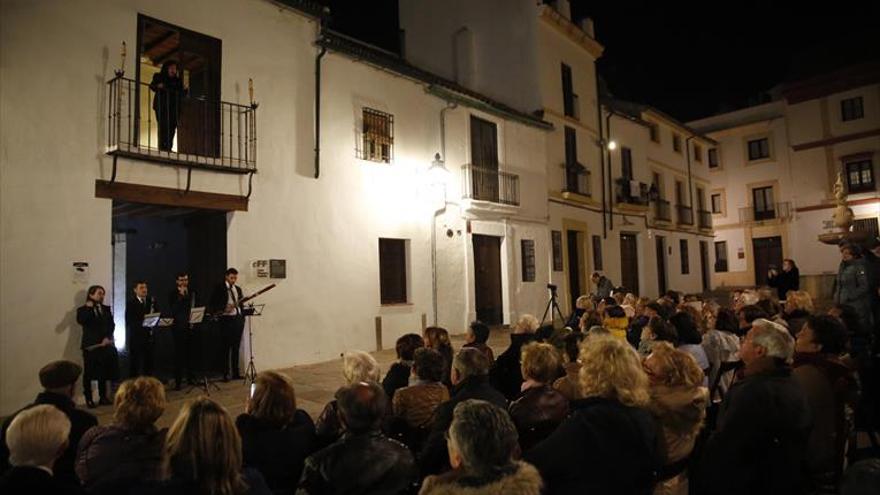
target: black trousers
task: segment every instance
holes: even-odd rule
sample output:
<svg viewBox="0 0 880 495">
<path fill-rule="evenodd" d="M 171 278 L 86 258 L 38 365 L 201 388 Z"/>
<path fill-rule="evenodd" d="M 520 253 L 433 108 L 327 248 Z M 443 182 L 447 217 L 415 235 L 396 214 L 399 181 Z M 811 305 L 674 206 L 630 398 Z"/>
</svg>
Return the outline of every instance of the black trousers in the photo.
<svg viewBox="0 0 880 495">
<path fill-rule="evenodd" d="M 244 316 L 224 316 L 220 318 L 221 332 L 223 340 L 223 354 L 222 367 L 224 376 L 231 376 L 236 377 L 240 376 L 239 359 L 240 345 L 244 327 Z M 231 359 L 231 367 L 229 367 Z"/>
<path fill-rule="evenodd" d="M 195 330 L 188 326 L 181 328 L 172 328 L 172 334 L 174 345 L 174 377 L 177 384 L 181 383 L 184 373 L 188 380 L 192 381 L 195 378 L 193 373 L 196 363 L 194 353 L 194 334 Z"/>
<path fill-rule="evenodd" d="M 92 401 L 92 377 L 98 375 L 103 375 L 100 370 L 101 364 L 96 362 L 97 360 L 94 351 L 90 351 L 83 349 L 83 359 L 85 372 L 82 379 L 83 385 L 83 389 L 85 397 Z M 108 380 L 99 378 L 97 381 L 99 400 L 108 400 Z"/>
<path fill-rule="evenodd" d="M 138 328 L 136 329 L 130 329 L 127 333 L 127 344 L 129 356 L 129 377 L 135 377 L 145 375 L 152 376 L 153 372 L 153 338 L 149 330 L 144 328 Z"/>
<path fill-rule="evenodd" d="M 159 146 L 159 150 L 168 151 L 172 150 L 173 141 L 178 125 L 178 113 L 174 110 L 166 110 L 161 108 L 155 111 L 157 120 Z"/>
</svg>

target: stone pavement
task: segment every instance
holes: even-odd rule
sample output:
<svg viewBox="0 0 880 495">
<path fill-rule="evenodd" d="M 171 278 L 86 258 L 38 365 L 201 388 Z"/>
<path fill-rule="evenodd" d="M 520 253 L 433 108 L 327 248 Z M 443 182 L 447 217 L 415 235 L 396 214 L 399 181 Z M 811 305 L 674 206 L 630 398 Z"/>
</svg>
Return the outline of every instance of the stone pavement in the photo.
<svg viewBox="0 0 880 495">
<path fill-rule="evenodd" d="M 332 399 L 336 390 L 343 385 L 341 358 L 331 361 L 277 370 L 292 378 L 294 384 L 298 407 L 309 413 L 315 420 L 325 406 Z M 243 412 L 248 393 L 248 387 L 241 381 L 225 383 L 218 382 L 221 391 L 211 390 L 210 397 L 225 407 L 234 418 Z M 159 427 L 169 427 L 186 402 L 203 394 L 202 389 L 195 389 L 188 394 L 185 387 L 180 393 L 170 389 L 166 390 L 168 404 L 164 413 L 158 422 Z M 488 342 L 497 356 L 509 345 L 509 330 L 492 330 L 492 336 Z M 371 353 L 379 362 L 382 378 L 396 358 L 396 354 L 393 348 Z M 100 424 L 112 423 L 112 406 L 104 406 L 89 411 L 98 417 Z M 451 337 L 453 348 L 457 351 L 464 343 L 464 335 Z M 246 366 L 247 361 L 243 361 L 241 366 Z M 256 364 L 259 371 L 259 359 Z"/>
</svg>

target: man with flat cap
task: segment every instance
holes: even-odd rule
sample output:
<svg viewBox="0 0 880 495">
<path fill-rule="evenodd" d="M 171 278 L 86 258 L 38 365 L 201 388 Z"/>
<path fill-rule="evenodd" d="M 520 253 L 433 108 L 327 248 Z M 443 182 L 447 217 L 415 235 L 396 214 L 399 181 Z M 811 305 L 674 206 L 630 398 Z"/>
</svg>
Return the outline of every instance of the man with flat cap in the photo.
<svg viewBox="0 0 880 495">
<path fill-rule="evenodd" d="M 4 473 L 10 468 L 9 459 L 9 453 L 6 442 L 6 433 L 12 420 L 22 411 L 38 405 L 51 405 L 62 411 L 70 419 L 71 426 L 68 445 L 65 451 L 54 465 L 54 476 L 60 481 L 78 483 L 74 468 L 75 455 L 80 440 L 86 431 L 98 424 L 96 417 L 85 411 L 77 409 L 73 399 L 77 383 L 82 373 L 82 367 L 71 361 L 62 360 L 49 363 L 39 371 L 39 379 L 44 390 L 38 394 L 34 402 L 26 406 L 5 420 L 0 431 L 0 474 Z"/>
</svg>

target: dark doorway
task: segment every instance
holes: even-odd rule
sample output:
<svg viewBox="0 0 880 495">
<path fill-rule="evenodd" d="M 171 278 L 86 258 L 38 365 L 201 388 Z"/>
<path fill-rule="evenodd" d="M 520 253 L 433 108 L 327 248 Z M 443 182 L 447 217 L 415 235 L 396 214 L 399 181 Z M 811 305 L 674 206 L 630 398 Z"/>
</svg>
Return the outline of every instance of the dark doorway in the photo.
<svg viewBox="0 0 880 495">
<path fill-rule="evenodd" d="M 502 283 L 501 276 L 501 237 L 473 234 L 475 281 L 475 302 L 477 319 L 489 325 L 499 325 L 503 323 Z"/>
<path fill-rule="evenodd" d="M 709 292 L 711 284 L 710 282 L 709 261 L 709 250 L 707 241 L 699 241 L 700 249 L 700 258 L 701 270 L 702 288 L 703 292 Z"/>
<path fill-rule="evenodd" d="M 182 271 L 188 272 L 190 281 L 189 288 L 195 295 L 195 306 L 205 306 L 214 286 L 222 281 L 227 262 L 226 211 L 164 206 L 114 201 L 112 226 L 114 235 L 113 304 L 117 341 L 126 334 L 124 318 L 126 302 L 131 296 L 133 283 L 138 280 L 146 281 L 150 296 L 154 297 L 163 317 L 170 313 L 169 295 L 175 288 L 176 274 Z M 157 329 L 155 333 L 155 372 L 161 377 L 171 376 L 173 365 L 173 340 L 169 329 Z M 219 349 L 216 353 L 208 349 L 216 339 L 203 339 L 202 346 L 205 356 L 219 356 Z"/>
<path fill-rule="evenodd" d="M 153 76 L 166 61 L 176 61 L 188 92 L 181 102 L 177 138 L 176 152 L 211 157 L 219 157 L 221 148 L 221 110 L 220 95 L 222 44 L 221 40 L 139 14 L 138 19 L 138 59 L 137 72 L 139 99 L 140 104 L 136 110 L 138 115 L 140 145 L 152 147 L 158 141 L 156 118 L 152 106 L 154 96 L 148 86 Z M 240 126 L 241 122 L 229 121 L 227 126 Z M 150 93 L 148 98 L 142 92 Z M 241 143 L 229 143 L 233 146 Z"/>
<path fill-rule="evenodd" d="M 568 264 L 569 294 L 572 311 L 576 308 L 576 301 L 583 293 L 584 288 L 581 284 L 581 276 L 582 272 L 581 263 L 582 232 L 569 230 L 566 234 L 567 238 Z"/>
<path fill-rule="evenodd" d="M 639 293 L 639 276 L 638 253 L 637 238 L 635 234 L 622 233 L 620 236 L 621 260 L 621 283 L 626 291 L 638 295 Z"/>
<path fill-rule="evenodd" d="M 655 239 L 656 247 L 657 267 L 657 271 L 659 294 L 661 296 L 666 293 L 668 288 L 667 283 L 666 253 L 665 238 L 661 236 L 657 236 Z"/>
<path fill-rule="evenodd" d="M 782 270 L 782 250 L 781 237 L 775 235 L 774 237 L 758 238 L 753 238 L 753 254 L 755 274 L 755 285 L 765 285 L 768 271 L 772 266 L 779 270 Z"/>
</svg>

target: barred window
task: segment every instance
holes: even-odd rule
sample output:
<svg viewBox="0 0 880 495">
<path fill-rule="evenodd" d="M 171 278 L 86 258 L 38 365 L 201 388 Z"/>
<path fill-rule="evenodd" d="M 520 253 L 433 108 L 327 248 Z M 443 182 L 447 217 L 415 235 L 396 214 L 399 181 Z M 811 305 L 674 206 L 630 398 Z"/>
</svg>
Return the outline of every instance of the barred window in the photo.
<svg viewBox="0 0 880 495">
<path fill-rule="evenodd" d="M 563 264 L 562 241 L 562 235 L 561 231 L 555 231 L 555 230 L 551 232 L 552 242 L 553 268 L 554 271 L 563 271 Z"/>
<path fill-rule="evenodd" d="M 390 163 L 393 157 L 393 115 L 369 108 L 363 108 L 362 139 L 358 142 L 361 146 L 357 151 L 357 156 L 361 159 L 379 162 Z"/>
<path fill-rule="evenodd" d="M 523 282 L 534 282 L 536 278 L 535 255 L 535 240 L 521 240 L 522 270 L 522 278 Z"/>
</svg>

